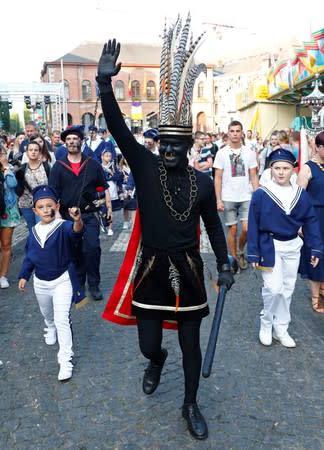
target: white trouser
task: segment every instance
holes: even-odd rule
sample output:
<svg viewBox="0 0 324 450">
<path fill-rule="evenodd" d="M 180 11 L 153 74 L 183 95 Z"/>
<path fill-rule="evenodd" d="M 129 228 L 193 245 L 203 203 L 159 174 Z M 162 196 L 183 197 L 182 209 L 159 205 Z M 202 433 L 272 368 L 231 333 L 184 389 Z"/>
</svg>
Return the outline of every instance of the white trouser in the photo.
<svg viewBox="0 0 324 450">
<path fill-rule="evenodd" d="M 300 251 L 303 241 L 298 237 L 289 241 L 280 241 L 274 240 L 275 252 L 275 265 L 271 272 L 262 272 L 264 285 L 262 289 L 263 305 L 263 309 L 260 314 L 261 324 L 267 327 L 274 327 L 275 331 L 279 336 L 283 334 L 287 331 L 291 319 L 290 312 L 290 305 L 292 296 L 295 286 L 300 257 Z"/>
<path fill-rule="evenodd" d="M 61 364 L 69 361 L 74 354 L 72 350 L 72 336 L 70 312 L 72 297 L 72 287 L 68 272 L 66 271 L 57 279 L 50 281 L 41 280 L 34 276 L 34 289 L 40 310 L 44 318 L 45 323 L 49 328 L 56 327 L 58 343 L 59 344 L 58 363 Z"/>
</svg>

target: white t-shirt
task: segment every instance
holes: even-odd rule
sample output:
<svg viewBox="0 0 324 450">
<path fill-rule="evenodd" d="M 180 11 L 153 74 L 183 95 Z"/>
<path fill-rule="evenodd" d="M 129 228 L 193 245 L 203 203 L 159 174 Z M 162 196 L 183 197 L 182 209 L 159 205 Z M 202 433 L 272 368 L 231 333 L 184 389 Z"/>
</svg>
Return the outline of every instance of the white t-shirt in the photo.
<svg viewBox="0 0 324 450">
<path fill-rule="evenodd" d="M 244 146 L 239 149 L 231 149 L 231 147 L 227 145 L 219 150 L 216 154 L 215 160 L 213 166 L 214 168 L 223 170 L 222 181 L 222 190 L 221 195 L 222 201 L 242 202 L 251 200 L 251 191 L 249 173 L 249 169 L 257 168 L 258 165 L 255 152 Z"/>
<path fill-rule="evenodd" d="M 247 139 L 246 137 L 245 142 L 245 146 L 251 150 L 255 151 L 256 150 L 257 142 L 255 139 Z"/>
</svg>

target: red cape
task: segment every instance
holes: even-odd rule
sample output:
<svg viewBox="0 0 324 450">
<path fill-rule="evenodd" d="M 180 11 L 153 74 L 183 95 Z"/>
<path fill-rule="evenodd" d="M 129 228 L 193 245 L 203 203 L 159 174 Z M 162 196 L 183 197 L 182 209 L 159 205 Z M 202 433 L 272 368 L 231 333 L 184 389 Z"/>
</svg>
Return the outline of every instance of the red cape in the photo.
<svg viewBox="0 0 324 450">
<path fill-rule="evenodd" d="M 138 211 L 136 211 L 135 221 L 128 245 L 123 262 L 120 269 L 116 282 L 110 296 L 109 297 L 104 311 L 102 315 L 103 319 L 108 320 L 120 325 L 136 325 L 136 319 L 131 312 L 133 287 L 133 273 L 134 273 L 137 256 L 140 250 L 141 244 L 141 231 L 140 220 Z M 177 321 L 163 321 L 163 328 L 170 329 L 177 329 Z"/>
</svg>

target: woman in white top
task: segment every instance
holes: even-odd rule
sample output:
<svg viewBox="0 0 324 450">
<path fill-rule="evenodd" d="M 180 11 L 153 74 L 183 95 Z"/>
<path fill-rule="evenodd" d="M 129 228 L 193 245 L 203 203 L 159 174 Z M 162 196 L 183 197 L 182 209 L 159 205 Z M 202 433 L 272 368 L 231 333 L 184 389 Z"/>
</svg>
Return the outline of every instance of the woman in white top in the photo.
<svg viewBox="0 0 324 450">
<path fill-rule="evenodd" d="M 28 162 L 23 164 L 16 173 L 16 176 L 18 184 L 16 191 L 18 197 L 18 205 L 30 231 L 39 220 L 32 210 L 33 204 L 33 200 L 32 192 L 35 187 L 44 184 L 48 184 L 48 178 L 50 170 L 50 167 L 48 163 L 42 161 L 40 144 L 34 140 L 28 143 L 25 153 L 27 157 Z"/>
</svg>

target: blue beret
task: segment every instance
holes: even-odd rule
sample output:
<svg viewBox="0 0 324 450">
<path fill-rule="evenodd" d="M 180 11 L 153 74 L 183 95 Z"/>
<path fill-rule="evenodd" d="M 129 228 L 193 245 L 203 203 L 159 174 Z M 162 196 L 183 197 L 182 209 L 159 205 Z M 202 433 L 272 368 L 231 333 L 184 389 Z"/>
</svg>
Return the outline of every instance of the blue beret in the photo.
<svg viewBox="0 0 324 450">
<path fill-rule="evenodd" d="M 146 130 L 143 134 L 144 138 L 150 138 L 154 140 L 154 141 L 158 141 L 159 139 L 159 133 L 157 129 L 153 128 Z"/>
<path fill-rule="evenodd" d="M 98 133 L 102 134 L 106 132 L 107 132 L 107 130 L 103 128 L 99 128 Z"/>
<path fill-rule="evenodd" d="M 110 153 L 113 154 L 112 150 L 110 150 L 112 149 L 106 146 L 101 153 L 102 154 L 106 153 Z"/>
<path fill-rule="evenodd" d="M 276 162 L 285 161 L 283 162 L 288 162 L 294 166 L 296 162 L 296 159 L 292 152 L 288 150 L 282 148 L 278 148 L 271 153 L 269 157 L 269 164 L 270 166 Z"/>
<path fill-rule="evenodd" d="M 67 128 L 61 134 L 61 139 L 64 143 L 66 138 L 69 134 L 74 134 L 79 136 L 82 141 L 84 137 L 84 126 L 82 125 L 74 125 Z"/>
<path fill-rule="evenodd" d="M 40 185 L 36 187 L 35 187 L 32 192 L 33 196 L 33 206 L 40 199 L 48 198 L 53 199 L 56 203 L 59 200 L 58 195 L 54 188 L 51 187 L 47 185 Z"/>
<path fill-rule="evenodd" d="M 98 130 L 98 128 L 96 126 L 92 125 L 90 126 L 89 127 L 89 131 L 93 131 L 97 132 Z"/>
</svg>

